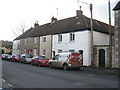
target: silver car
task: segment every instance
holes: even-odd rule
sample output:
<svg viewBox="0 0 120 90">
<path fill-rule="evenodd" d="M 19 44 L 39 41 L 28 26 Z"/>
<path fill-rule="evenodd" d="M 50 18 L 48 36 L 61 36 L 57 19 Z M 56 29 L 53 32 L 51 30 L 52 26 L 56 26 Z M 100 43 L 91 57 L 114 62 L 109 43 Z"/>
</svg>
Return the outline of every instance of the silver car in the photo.
<svg viewBox="0 0 120 90">
<path fill-rule="evenodd" d="M 31 63 L 32 57 L 30 54 L 23 54 L 22 53 L 20 62 L 23 63 Z"/>
</svg>

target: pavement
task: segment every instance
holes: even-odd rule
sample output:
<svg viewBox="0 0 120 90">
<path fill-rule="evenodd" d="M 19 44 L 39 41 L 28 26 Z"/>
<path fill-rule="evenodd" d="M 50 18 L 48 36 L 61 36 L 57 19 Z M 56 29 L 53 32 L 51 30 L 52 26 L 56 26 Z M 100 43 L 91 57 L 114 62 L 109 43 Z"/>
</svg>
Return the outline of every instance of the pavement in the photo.
<svg viewBox="0 0 120 90">
<path fill-rule="evenodd" d="M 109 74 L 116 75 L 120 75 L 120 69 L 114 68 L 107 68 L 103 67 L 105 68 L 101 67 L 89 67 L 91 66 L 87 67 L 89 66 L 85 67 L 85 66 L 80 69 L 86 72 L 93 72 L 105 74 Z"/>
</svg>

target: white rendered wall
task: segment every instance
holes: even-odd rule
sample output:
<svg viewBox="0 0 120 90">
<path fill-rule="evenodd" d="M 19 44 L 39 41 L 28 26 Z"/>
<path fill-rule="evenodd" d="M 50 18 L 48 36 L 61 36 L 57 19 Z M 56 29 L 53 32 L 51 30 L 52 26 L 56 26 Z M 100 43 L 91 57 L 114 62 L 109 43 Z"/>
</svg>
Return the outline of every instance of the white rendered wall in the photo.
<svg viewBox="0 0 120 90">
<path fill-rule="evenodd" d="M 14 41 L 13 42 L 13 50 L 12 54 L 14 55 L 18 55 L 19 54 L 19 50 L 18 47 L 20 43 L 20 40 L 16 40 Z"/>
<path fill-rule="evenodd" d="M 62 35 L 63 39 L 62 37 L 62 42 L 58 42 L 58 35 L 53 35 L 53 38 L 52 51 L 55 51 L 56 54 L 60 48 L 62 51 L 76 50 L 74 51 L 78 52 L 79 50 L 83 50 L 83 65 L 86 66 L 90 66 L 91 64 L 91 55 L 90 51 L 91 53 L 90 46 L 91 48 L 90 39 L 90 31 L 78 31 L 80 32 L 75 32 L 75 41 L 70 41 L 69 38 L 70 37 L 69 33 L 63 34 Z"/>
<path fill-rule="evenodd" d="M 93 44 L 94 45 L 109 45 L 109 34 L 106 34 L 94 31 L 93 34 L 93 39 L 94 37 Z"/>
</svg>

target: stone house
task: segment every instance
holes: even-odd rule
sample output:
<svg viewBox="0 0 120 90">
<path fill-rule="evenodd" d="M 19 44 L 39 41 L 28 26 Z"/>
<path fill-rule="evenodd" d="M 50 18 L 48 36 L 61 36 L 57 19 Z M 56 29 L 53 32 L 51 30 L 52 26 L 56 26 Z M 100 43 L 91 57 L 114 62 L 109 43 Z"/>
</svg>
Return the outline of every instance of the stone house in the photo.
<svg viewBox="0 0 120 90">
<path fill-rule="evenodd" d="M 114 68 L 118 68 L 119 67 L 120 69 L 119 65 L 120 67 L 120 61 L 119 63 L 120 57 L 120 1 L 119 1 L 116 6 L 115 6 L 113 10 L 116 12 L 114 12 L 115 18 L 115 24 L 114 37 L 114 55 L 113 66 Z"/>
</svg>

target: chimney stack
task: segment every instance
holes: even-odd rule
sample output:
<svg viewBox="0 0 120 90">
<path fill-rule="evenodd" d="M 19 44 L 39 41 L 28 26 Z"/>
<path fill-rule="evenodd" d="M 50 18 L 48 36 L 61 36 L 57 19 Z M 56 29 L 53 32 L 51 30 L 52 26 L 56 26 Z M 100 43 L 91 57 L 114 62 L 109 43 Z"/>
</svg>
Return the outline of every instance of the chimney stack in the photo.
<svg viewBox="0 0 120 90">
<path fill-rule="evenodd" d="M 34 27 L 39 26 L 38 21 L 35 21 Z"/>
<path fill-rule="evenodd" d="M 57 20 L 58 19 L 53 16 L 51 19 L 52 22 L 57 21 Z"/>
<path fill-rule="evenodd" d="M 76 12 L 76 16 L 79 17 L 82 15 L 83 15 L 83 10 L 82 12 L 81 7 L 80 5 L 80 10 L 77 10 Z"/>
</svg>

